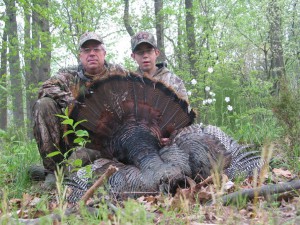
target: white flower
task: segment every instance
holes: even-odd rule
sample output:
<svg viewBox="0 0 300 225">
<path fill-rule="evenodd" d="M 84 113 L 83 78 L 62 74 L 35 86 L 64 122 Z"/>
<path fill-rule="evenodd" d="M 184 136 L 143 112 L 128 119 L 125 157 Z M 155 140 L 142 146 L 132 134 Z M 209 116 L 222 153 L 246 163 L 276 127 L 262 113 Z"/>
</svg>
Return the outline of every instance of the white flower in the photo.
<svg viewBox="0 0 300 225">
<path fill-rule="evenodd" d="M 197 84 L 197 80 L 196 79 L 192 79 L 191 82 L 192 85 L 196 85 Z"/>
<path fill-rule="evenodd" d="M 214 103 L 216 100 L 214 97 L 213 99 L 212 99 Z"/>
<path fill-rule="evenodd" d="M 210 87 L 208 86 L 206 86 L 205 89 L 205 91 L 210 91 Z"/>
<path fill-rule="evenodd" d="M 191 91 L 187 91 L 187 95 L 190 96 L 191 96 L 192 92 Z"/>
<path fill-rule="evenodd" d="M 214 71 L 212 67 L 209 67 L 208 70 L 209 73 L 212 73 Z"/>
<path fill-rule="evenodd" d="M 213 100 L 209 98 L 208 100 L 207 98 L 207 103 L 210 104 L 214 101 Z"/>
<path fill-rule="evenodd" d="M 234 108 L 230 105 L 227 106 L 228 111 L 232 111 L 233 109 Z"/>
<path fill-rule="evenodd" d="M 209 96 L 210 94 L 213 98 L 215 95 L 215 93 L 213 92 L 209 92 Z"/>
<path fill-rule="evenodd" d="M 225 102 L 230 102 L 230 97 L 225 97 Z"/>
<path fill-rule="evenodd" d="M 203 105 L 206 105 L 207 101 L 208 100 L 203 100 Z"/>
</svg>

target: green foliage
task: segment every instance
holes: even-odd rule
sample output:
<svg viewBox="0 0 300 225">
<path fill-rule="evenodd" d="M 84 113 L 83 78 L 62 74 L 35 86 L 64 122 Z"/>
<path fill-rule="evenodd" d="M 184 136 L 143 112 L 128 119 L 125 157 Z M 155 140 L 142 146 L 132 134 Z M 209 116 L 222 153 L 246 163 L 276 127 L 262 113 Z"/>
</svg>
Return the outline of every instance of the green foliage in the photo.
<svg viewBox="0 0 300 225">
<path fill-rule="evenodd" d="M 239 77 L 229 69 L 223 66 L 209 67 L 205 73 L 205 82 L 198 78 L 191 80 L 186 86 L 191 93 L 190 100 L 192 107 L 196 109 L 198 113 L 198 122 L 215 125 L 221 127 L 226 132 L 241 142 L 247 142 L 261 144 L 267 140 L 274 140 L 282 134 L 282 130 L 273 114 L 270 105 L 271 97 L 269 93 L 272 84 L 257 77 L 257 74 L 250 74 L 247 78 Z"/>
<path fill-rule="evenodd" d="M 27 166 L 31 164 L 39 161 L 39 156 L 35 141 L 27 139 L 25 133 L 19 134 L 15 131 L 18 129 L 10 129 L 7 131 L 0 130 L 0 141 L 1 145 L 0 150 L 1 154 L 0 161 L 0 187 L 7 187 L 9 190 L 8 197 L 21 197 L 25 189 L 29 187 L 27 172 Z"/>
<path fill-rule="evenodd" d="M 290 87 L 285 79 L 282 79 L 281 83 L 282 83 L 281 93 L 279 97 L 274 99 L 272 102 L 273 110 L 276 116 L 284 128 L 284 131 L 289 143 L 289 157 L 296 158 L 300 156 L 299 147 L 300 147 L 299 143 L 300 137 L 300 123 L 299 119 L 300 111 L 300 106 L 299 102 L 300 98 L 300 94 L 298 90 L 294 90 Z"/>
<path fill-rule="evenodd" d="M 124 210 L 121 210 L 117 211 L 116 216 L 116 220 L 117 224 L 137 224 L 135 225 L 144 224 L 152 224 L 153 218 L 153 216 L 148 216 L 148 214 L 144 207 L 136 201 L 130 199 L 124 202 Z"/>
<path fill-rule="evenodd" d="M 69 129 L 70 127 L 71 129 L 64 132 L 63 137 L 64 138 L 69 135 L 71 135 L 71 134 L 75 136 L 75 139 L 73 141 L 74 144 L 81 147 L 85 147 L 86 144 L 90 142 L 90 140 L 88 140 L 89 136 L 89 134 L 86 130 L 78 129 L 77 128 L 80 124 L 86 121 L 87 120 L 83 120 L 75 122 L 73 119 L 69 118 L 69 116 L 68 107 L 64 110 L 64 115 L 57 114 L 56 116 L 61 118 L 63 119 L 62 124 L 64 125 L 68 125 Z M 61 163 L 61 164 L 65 164 L 66 166 L 71 165 L 72 167 L 79 168 L 82 166 L 82 160 L 80 159 L 72 160 L 68 160 L 68 155 L 72 152 L 76 151 L 76 147 L 70 149 L 63 154 L 59 149 L 56 151 L 52 152 L 47 155 L 47 157 L 53 157 L 57 155 L 62 155 L 64 159 Z"/>
</svg>

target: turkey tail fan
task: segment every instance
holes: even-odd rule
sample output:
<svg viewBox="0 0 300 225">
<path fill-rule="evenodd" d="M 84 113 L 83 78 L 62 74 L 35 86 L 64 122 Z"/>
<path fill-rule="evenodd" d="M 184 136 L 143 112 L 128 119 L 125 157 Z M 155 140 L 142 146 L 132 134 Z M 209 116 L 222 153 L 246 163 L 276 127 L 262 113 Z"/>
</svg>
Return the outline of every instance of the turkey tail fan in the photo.
<svg viewBox="0 0 300 225">
<path fill-rule="evenodd" d="M 258 156 L 259 151 L 249 150 L 254 146 L 250 145 L 241 145 L 236 141 L 232 138 L 223 132 L 220 128 L 210 125 L 204 128 L 205 133 L 215 136 L 225 147 L 226 151 L 230 154 L 231 158 L 229 163 L 224 169 L 225 174 L 231 179 L 233 179 L 239 176 L 242 177 L 246 177 L 252 175 L 254 169 L 260 169 L 262 165 L 261 158 L 259 154 Z"/>
<path fill-rule="evenodd" d="M 189 111 L 187 102 L 177 97 L 176 92 L 162 83 L 154 81 L 150 78 L 141 76 L 131 72 L 128 76 L 116 74 L 102 80 L 96 82 L 90 87 L 89 94 L 79 96 L 81 103 L 74 108 L 70 117 L 78 121 L 83 120 L 88 120 L 80 125 L 100 137 L 106 137 L 110 138 L 119 127 L 127 120 L 132 120 L 137 122 L 142 121 L 150 126 L 158 126 L 163 137 L 167 137 L 175 130 L 191 124 L 196 116 L 193 110 Z"/>
<path fill-rule="evenodd" d="M 252 176 L 255 169 L 260 170 L 264 163 L 262 160 L 260 155 L 258 155 L 259 151 L 243 151 L 245 148 L 244 149 L 242 145 L 238 152 L 234 157 L 233 155 L 232 161 L 229 167 L 225 169 L 225 174 L 231 179 L 238 177 L 244 178 L 245 177 Z"/>
<path fill-rule="evenodd" d="M 187 151 L 190 156 L 189 162 L 192 170 L 193 177 L 196 175 L 205 178 L 210 175 L 210 170 L 213 166 L 212 163 L 221 159 L 223 160 L 223 164 L 219 164 L 224 167 L 224 171 L 230 179 L 236 178 L 238 176 L 249 176 L 256 167 L 258 169 L 262 167 L 261 157 L 257 154 L 259 151 L 248 150 L 251 145 L 240 145 L 232 138 L 223 132 L 220 128 L 210 125 L 206 126 L 202 126 L 198 124 L 194 124 L 180 130 L 173 139 L 172 143 L 177 145 L 178 147 Z"/>
</svg>

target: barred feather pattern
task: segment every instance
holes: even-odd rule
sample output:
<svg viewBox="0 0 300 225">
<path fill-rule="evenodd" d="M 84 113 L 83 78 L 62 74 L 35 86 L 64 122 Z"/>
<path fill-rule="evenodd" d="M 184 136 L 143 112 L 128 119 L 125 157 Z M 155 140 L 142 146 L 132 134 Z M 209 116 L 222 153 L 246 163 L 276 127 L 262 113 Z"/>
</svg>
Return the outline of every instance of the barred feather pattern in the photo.
<svg viewBox="0 0 300 225">
<path fill-rule="evenodd" d="M 193 172 L 192 176 L 195 178 L 198 174 L 203 179 L 210 175 L 210 171 L 212 168 L 213 161 L 223 167 L 224 171 L 230 179 L 232 179 L 238 176 L 247 176 L 252 175 L 254 169 L 260 169 L 263 163 L 260 156 L 258 155 L 259 151 L 252 150 L 248 150 L 252 145 L 240 145 L 236 141 L 226 134 L 219 128 L 211 125 L 205 126 L 198 124 L 194 124 L 185 128 L 184 128 L 177 134 L 172 143 L 177 145 L 181 148 L 186 150 L 190 156 L 190 166 Z M 218 162 L 222 160 L 222 162 Z"/>
</svg>

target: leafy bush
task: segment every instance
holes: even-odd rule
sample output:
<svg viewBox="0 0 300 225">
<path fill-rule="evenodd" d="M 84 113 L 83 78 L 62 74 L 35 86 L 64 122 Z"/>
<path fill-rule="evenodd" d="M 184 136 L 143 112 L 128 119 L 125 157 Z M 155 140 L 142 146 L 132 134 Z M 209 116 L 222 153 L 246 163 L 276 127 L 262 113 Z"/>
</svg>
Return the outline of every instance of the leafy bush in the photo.
<svg viewBox="0 0 300 225">
<path fill-rule="evenodd" d="M 289 157 L 300 157 L 300 147 L 299 143 L 300 137 L 300 122 L 299 118 L 300 114 L 300 105 L 299 103 L 300 99 L 300 95 L 299 91 L 290 87 L 286 79 L 281 80 L 281 89 L 280 96 L 272 101 L 273 109 L 274 113 L 280 122 L 280 123 L 284 128 L 284 132 L 286 136 L 286 142 L 289 148 L 289 152 L 288 153 Z"/>
</svg>

